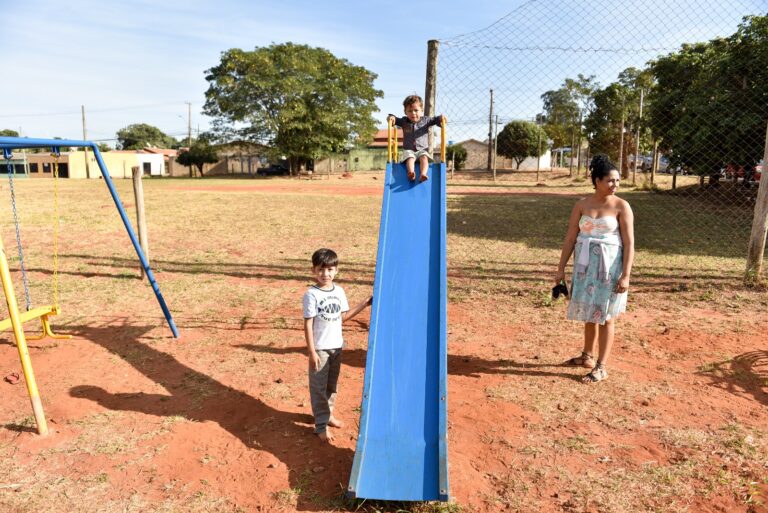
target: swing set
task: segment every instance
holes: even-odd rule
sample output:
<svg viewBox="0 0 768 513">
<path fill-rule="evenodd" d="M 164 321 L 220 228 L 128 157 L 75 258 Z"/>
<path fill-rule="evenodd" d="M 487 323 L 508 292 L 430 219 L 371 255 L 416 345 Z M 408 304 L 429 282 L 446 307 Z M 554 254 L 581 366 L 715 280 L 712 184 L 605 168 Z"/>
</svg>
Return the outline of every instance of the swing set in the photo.
<svg viewBox="0 0 768 513">
<path fill-rule="evenodd" d="M 146 258 L 124 209 L 96 143 L 89 141 L 38 139 L 7 137 L 0 137 L 0 146 L 7 164 L 9 186 L 18 253 L 18 258 L 25 298 L 26 312 L 19 311 L 5 248 L 0 236 L 0 279 L 8 308 L 9 318 L 0 321 L 0 332 L 12 327 L 22 366 L 24 376 L 39 434 L 46 435 L 48 430 L 38 389 L 36 383 L 28 351 L 26 340 L 40 340 L 47 337 L 57 339 L 68 339 L 72 336 L 54 333 L 50 323 L 50 317 L 61 313 L 58 301 L 58 241 L 60 229 L 59 221 L 58 168 L 61 146 L 82 147 L 91 149 L 131 241 L 137 253 L 145 275 L 150 283 L 168 324 L 175 338 L 179 338 L 179 333 Z M 50 148 L 54 159 L 53 173 L 54 189 L 53 258 L 52 288 L 53 302 L 49 305 L 33 308 L 31 300 L 24 256 L 14 183 L 15 168 L 11 162 L 13 150 L 25 148 Z M 24 333 L 23 324 L 38 318 L 41 324 L 41 334 L 34 336 L 28 336 Z"/>
<path fill-rule="evenodd" d="M 22 324 L 34 319 L 39 319 L 41 323 L 41 334 L 37 336 L 26 336 L 26 340 L 40 340 L 47 337 L 55 339 L 70 339 L 72 335 L 62 335 L 54 333 L 50 325 L 49 316 L 59 315 L 61 311 L 58 302 L 58 241 L 59 233 L 58 168 L 60 152 L 58 148 L 53 148 L 54 163 L 53 168 L 54 192 L 53 255 L 53 268 L 52 279 L 53 303 L 50 305 L 33 308 L 30 296 L 28 279 L 24 256 L 14 183 L 14 167 L 11 163 L 12 154 L 10 150 L 4 148 L 4 155 L 7 165 L 9 187 L 18 252 L 18 256 L 26 305 L 26 310 L 18 316 Z M 0 332 L 12 327 L 11 318 L 0 321 Z"/>
</svg>

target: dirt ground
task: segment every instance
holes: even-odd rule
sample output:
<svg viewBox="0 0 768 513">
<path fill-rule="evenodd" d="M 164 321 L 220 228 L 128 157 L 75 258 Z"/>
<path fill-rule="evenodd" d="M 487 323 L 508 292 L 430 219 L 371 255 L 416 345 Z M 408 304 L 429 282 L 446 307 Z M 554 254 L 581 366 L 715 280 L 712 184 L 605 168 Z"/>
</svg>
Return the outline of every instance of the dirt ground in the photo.
<svg viewBox="0 0 768 513">
<path fill-rule="evenodd" d="M 368 311 L 348 325 L 337 413 L 346 423 L 332 445 L 314 437 L 306 388 L 306 359 L 299 304 L 309 277 L 306 255 L 322 243 L 341 248 L 342 262 L 339 280 L 353 303 L 371 292 L 382 176 L 373 175 L 322 183 L 296 180 L 147 182 L 153 266 L 182 336 L 173 340 L 148 285 L 137 280 L 130 247 L 116 220 L 98 225 L 72 211 L 61 247 L 63 315 L 55 327 L 74 336 L 70 341 L 30 341 L 30 353 L 51 431 L 48 437 L 37 436 L 24 383 L 0 382 L 0 510 L 10 512 L 79 511 L 367 511 L 517 511 L 568 512 L 637 511 L 766 512 L 768 499 L 768 293 L 746 288 L 716 260 L 693 271 L 685 266 L 658 268 L 650 257 L 639 260 L 628 313 L 619 321 L 609 380 L 592 387 L 579 383 L 585 370 L 560 365 L 580 352 L 580 325 L 565 320 L 565 303 L 546 298 L 556 248 L 542 256 L 506 260 L 490 242 L 485 257 L 475 262 L 456 252 L 449 273 L 449 456 L 452 505 L 353 504 L 343 498 L 354 453 L 366 355 Z M 61 192 L 66 200 L 82 199 L 80 209 L 115 217 L 113 206 L 90 185 L 76 184 Z M 0 379 L 21 370 L 10 331 L 0 334 Z M 331 212 L 340 212 L 339 226 L 307 225 Z M 450 195 L 499 194 L 503 191 L 456 187 Z M 32 278 L 51 279 L 46 264 L 31 267 Z M 31 197 L 48 192 L 42 184 L 25 184 Z M 120 184 L 124 204 L 131 208 L 129 185 Z M 455 234 L 453 248 L 468 244 L 464 234 Z M 12 246 L 12 233 L 4 227 L 5 246 Z M 533 191 L 506 191 L 513 198 Z"/>
</svg>

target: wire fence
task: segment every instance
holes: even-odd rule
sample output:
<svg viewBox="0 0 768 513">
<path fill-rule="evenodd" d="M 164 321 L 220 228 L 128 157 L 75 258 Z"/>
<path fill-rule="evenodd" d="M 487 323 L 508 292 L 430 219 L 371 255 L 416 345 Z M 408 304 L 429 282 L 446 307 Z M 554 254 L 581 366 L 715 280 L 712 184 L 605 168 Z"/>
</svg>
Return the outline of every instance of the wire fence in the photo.
<svg viewBox="0 0 768 513">
<path fill-rule="evenodd" d="M 450 118 L 450 143 L 466 149 L 462 180 L 537 185 L 538 198 L 560 222 L 555 239 L 528 244 L 528 256 L 550 259 L 559 246 L 573 198 L 562 193 L 590 191 L 587 167 L 591 156 L 604 152 L 621 168 L 623 193 L 635 210 L 638 227 L 637 246 L 668 255 L 745 258 L 763 164 L 768 113 L 768 16 L 768 1 L 713 0 L 623 2 L 555 0 L 547 3 L 529 0 L 484 29 L 439 41 L 435 110 Z M 457 235 L 473 235 L 467 225 L 470 208 L 484 209 L 483 215 L 509 215 L 499 225 L 498 238 L 521 241 L 511 237 L 516 219 L 542 227 L 541 220 L 524 218 L 520 212 L 507 212 L 507 207 L 521 199 L 502 196 L 454 199 L 452 209 Z M 559 192 L 548 199 L 547 192 Z"/>
</svg>

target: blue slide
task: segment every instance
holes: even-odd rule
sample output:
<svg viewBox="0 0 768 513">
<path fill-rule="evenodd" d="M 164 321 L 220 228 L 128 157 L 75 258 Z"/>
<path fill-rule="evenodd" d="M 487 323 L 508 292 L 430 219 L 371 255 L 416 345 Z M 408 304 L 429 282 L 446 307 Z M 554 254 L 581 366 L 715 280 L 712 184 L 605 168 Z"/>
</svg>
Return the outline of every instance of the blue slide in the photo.
<svg viewBox="0 0 768 513">
<path fill-rule="evenodd" d="M 359 436 L 347 494 L 351 497 L 383 500 L 424 501 L 449 499 L 447 438 L 447 287 L 446 264 L 446 176 L 444 164 L 431 164 L 429 181 L 421 183 L 408 181 L 404 164 L 387 165 L 383 198 Z"/>
</svg>

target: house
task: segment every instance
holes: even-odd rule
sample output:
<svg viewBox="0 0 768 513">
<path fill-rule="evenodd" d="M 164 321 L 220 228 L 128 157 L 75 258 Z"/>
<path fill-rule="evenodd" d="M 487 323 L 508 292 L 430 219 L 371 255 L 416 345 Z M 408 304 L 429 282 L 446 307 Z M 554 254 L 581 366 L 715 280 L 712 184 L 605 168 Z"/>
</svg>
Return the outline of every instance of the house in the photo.
<svg viewBox="0 0 768 513">
<path fill-rule="evenodd" d="M 461 145 L 467 152 L 467 159 L 464 165 L 464 170 L 488 170 L 488 159 L 489 143 L 486 141 L 480 141 L 476 139 L 468 139 L 454 144 Z M 535 157 L 528 157 L 521 162 L 519 169 L 529 171 L 538 169 L 549 169 L 551 165 L 551 157 L 548 151 L 543 148 L 544 152 L 539 158 Z M 518 169 L 516 161 L 512 159 L 507 158 L 497 155 L 495 164 L 497 170 L 514 170 Z"/>
<path fill-rule="evenodd" d="M 58 176 L 62 178 L 72 178 L 76 179 L 101 177 L 101 173 L 93 151 L 76 151 L 72 152 L 63 152 L 57 159 L 49 153 L 26 153 L 28 173 L 30 177 L 48 177 L 52 176 L 54 165 L 58 159 Z M 142 151 L 132 150 L 112 151 L 100 153 L 111 177 L 116 178 L 130 178 L 134 167 L 142 169 L 145 175 L 162 176 L 164 165 L 162 155 L 147 154 Z"/>
</svg>

